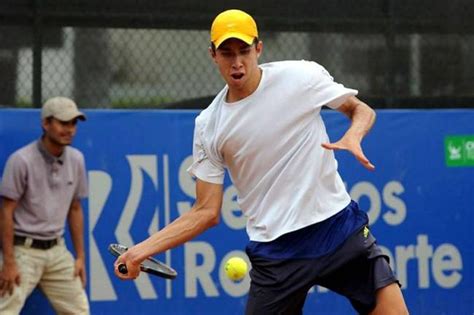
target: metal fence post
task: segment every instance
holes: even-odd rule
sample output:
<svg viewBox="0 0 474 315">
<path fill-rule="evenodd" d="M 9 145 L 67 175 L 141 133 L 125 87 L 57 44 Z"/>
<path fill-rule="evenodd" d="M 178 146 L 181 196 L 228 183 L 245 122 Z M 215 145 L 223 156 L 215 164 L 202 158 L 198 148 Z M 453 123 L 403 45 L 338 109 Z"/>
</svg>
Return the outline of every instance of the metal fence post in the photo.
<svg viewBox="0 0 474 315">
<path fill-rule="evenodd" d="M 34 12 L 33 35 L 33 85 L 33 107 L 41 107 L 42 101 L 42 60 L 43 38 L 42 14 L 41 5 L 41 0 L 35 0 L 34 5 Z"/>
</svg>

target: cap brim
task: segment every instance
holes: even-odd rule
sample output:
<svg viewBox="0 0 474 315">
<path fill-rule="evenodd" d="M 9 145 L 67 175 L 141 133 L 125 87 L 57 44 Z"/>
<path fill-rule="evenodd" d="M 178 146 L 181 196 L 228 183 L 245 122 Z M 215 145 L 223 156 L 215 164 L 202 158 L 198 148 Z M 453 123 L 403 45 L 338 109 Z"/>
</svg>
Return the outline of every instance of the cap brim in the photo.
<svg viewBox="0 0 474 315">
<path fill-rule="evenodd" d="M 253 42 L 255 38 L 255 37 L 240 33 L 230 32 L 228 33 L 227 33 L 222 36 L 215 41 L 214 42 L 216 49 L 225 41 L 232 38 L 238 39 L 244 42 L 249 45 L 251 45 Z"/>
<path fill-rule="evenodd" d="M 53 117 L 61 121 L 70 121 L 77 118 L 78 119 L 82 121 L 84 121 L 86 120 L 86 116 L 81 112 L 79 111 L 75 111 L 77 112 L 65 113 L 64 113 L 60 115 L 54 115 Z"/>
</svg>

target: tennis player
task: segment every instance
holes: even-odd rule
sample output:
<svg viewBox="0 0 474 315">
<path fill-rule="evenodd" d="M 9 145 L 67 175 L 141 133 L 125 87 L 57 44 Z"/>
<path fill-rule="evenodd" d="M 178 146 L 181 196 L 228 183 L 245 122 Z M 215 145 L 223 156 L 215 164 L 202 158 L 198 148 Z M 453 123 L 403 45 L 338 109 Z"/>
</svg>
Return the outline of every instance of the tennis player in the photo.
<svg viewBox="0 0 474 315">
<path fill-rule="evenodd" d="M 247 230 L 250 240 L 246 250 L 252 264 L 251 283 L 245 314 L 301 314 L 308 290 L 315 285 L 321 285 L 348 298 L 356 311 L 362 314 L 408 314 L 398 281 L 389 265 L 388 257 L 382 254 L 368 228 L 368 217 L 350 197 L 338 172 L 333 150 L 349 150 L 367 170 L 374 170 L 374 166 L 363 153 L 361 142 L 374 123 L 375 113 L 369 106 L 356 98 L 357 91 L 336 83 L 325 68 L 315 62 L 305 61 L 284 61 L 258 65 L 258 60 L 263 51 L 263 43 L 259 40 L 257 26 L 253 18 L 241 10 L 227 10 L 218 15 L 212 23 L 210 54 L 226 84 L 207 109 L 201 112 L 195 123 L 193 155 L 195 161 L 188 170 L 196 179 L 197 199 L 191 210 L 146 240 L 131 248 L 115 264 L 126 263 L 129 273 L 125 275 L 115 272 L 122 279 L 136 278 L 139 273 L 139 264 L 147 257 L 182 244 L 218 223 L 222 201 L 224 175 L 227 168 L 238 193 L 240 206 L 247 219 Z M 323 106 L 338 110 L 351 120 L 351 125 L 341 139 L 333 143 L 329 141 L 320 112 Z"/>
</svg>

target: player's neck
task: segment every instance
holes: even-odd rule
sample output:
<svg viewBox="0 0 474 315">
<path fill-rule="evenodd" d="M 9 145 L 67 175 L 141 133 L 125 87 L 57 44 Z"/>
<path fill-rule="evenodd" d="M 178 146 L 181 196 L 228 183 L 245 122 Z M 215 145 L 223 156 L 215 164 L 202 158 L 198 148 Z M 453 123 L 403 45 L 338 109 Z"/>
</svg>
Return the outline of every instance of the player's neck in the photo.
<svg viewBox="0 0 474 315">
<path fill-rule="evenodd" d="M 254 75 L 247 81 L 245 85 L 239 88 L 235 87 L 229 87 L 229 90 L 227 94 L 226 101 L 230 103 L 239 101 L 249 96 L 254 93 L 257 89 L 260 83 L 262 75 L 262 71 L 259 67 Z"/>
</svg>

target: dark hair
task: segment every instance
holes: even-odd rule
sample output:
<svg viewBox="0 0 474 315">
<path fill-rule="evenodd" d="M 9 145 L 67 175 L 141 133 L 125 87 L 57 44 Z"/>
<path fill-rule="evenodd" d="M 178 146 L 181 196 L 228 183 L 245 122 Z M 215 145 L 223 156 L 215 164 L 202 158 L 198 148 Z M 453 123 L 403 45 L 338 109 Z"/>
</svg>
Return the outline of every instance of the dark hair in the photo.
<svg viewBox="0 0 474 315">
<path fill-rule="evenodd" d="M 211 50 L 215 53 L 216 52 L 216 48 L 214 43 L 212 41 L 210 46 Z M 248 46 L 257 45 L 259 41 L 259 38 L 257 37 L 255 37 L 254 40 L 251 45 Z"/>
<path fill-rule="evenodd" d="M 45 117 L 44 120 L 46 120 L 49 124 L 53 118 L 53 116 L 48 116 L 50 117 Z M 44 136 L 46 132 L 45 128 L 44 130 L 42 123 L 41 125 L 42 132 L 42 136 Z"/>
</svg>

